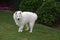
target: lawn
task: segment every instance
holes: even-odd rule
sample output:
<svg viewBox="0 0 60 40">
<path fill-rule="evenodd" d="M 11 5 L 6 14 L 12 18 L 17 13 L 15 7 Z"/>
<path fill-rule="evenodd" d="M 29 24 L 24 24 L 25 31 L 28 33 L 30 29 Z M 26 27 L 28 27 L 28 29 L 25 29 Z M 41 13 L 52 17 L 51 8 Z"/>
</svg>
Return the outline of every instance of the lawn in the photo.
<svg viewBox="0 0 60 40">
<path fill-rule="evenodd" d="M 36 24 L 35 23 L 34 28 L 32 33 L 28 33 L 30 32 L 24 30 L 22 33 L 19 33 L 18 30 L 18 26 L 16 26 L 14 21 L 13 18 L 13 12 L 9 11 L 0 11 L 0 40 L 60 40 L 60 30 L 54 29 L 47 26 L 45 26 L 41 24 Z"/>
</svg>

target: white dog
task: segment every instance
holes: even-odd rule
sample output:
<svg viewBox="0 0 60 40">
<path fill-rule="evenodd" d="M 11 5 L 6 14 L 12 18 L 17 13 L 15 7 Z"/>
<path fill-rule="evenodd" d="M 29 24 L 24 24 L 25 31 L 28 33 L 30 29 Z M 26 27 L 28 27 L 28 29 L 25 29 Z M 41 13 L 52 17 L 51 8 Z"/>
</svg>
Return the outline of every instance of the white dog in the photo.
<svg viewBox="0 0 60 40">
<path fill-rule="evenodd" d="M 37 19 L 37 14 L 36 14 L 32 12 L 28 12 L 16 11 L 13 15 L 13 17 L 15 21 L 16 25 L 20 26 L 19 27 L 19 28 L 18 32 L 22 32 L 24 27 L 25 24 L 27 28 L 25 29 L 30 31 L 28 32 L 32 32 L 34 24 Z"/>
</svg>

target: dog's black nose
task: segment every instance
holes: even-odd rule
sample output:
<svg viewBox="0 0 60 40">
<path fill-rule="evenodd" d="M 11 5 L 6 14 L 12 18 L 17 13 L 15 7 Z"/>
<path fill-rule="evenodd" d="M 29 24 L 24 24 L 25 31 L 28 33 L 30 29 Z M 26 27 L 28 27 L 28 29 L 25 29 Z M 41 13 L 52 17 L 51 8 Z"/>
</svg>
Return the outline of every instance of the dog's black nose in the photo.
<svg viewBox="0 0 60 40">
<path fill-rule="evenodd" d="M 18 19 L 19 21 L 19 18 Z"/>
</svg>

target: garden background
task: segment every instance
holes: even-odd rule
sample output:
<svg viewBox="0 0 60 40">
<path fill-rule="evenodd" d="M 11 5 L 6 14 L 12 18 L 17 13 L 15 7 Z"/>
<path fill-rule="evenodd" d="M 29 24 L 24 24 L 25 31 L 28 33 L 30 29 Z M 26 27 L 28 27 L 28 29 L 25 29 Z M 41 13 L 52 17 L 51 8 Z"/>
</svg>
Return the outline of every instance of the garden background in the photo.
<svg viewBox="0 0 60 40">
<path fill-rule="evenodd" d="M 0 40 L 60 40 L 60 0 L 0 0 Z M 25 32 L 19 33 L 17 32 L 18 28 L 18 25 L 17 27 L 13 19 L 13 13 L 18 10 L 24 11 L 28 11 L 35 12 L 38 16 L 38 20 L 37 20 L 35 25 L 34 26 L 33 32 L 31 33 L 27 32 L 29 31 L 23 31 Z"/>
</svg>

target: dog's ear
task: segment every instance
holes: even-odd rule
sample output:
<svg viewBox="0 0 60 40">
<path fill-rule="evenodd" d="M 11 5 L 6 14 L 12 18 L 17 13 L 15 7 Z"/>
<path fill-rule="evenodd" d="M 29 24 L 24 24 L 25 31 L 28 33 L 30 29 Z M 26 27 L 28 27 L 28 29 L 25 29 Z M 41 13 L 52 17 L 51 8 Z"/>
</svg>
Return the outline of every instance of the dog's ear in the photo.
<svg viewBox="0 0 60 40">
<path fill-rule="evenodd" d="M 14 13 L 17 14 L 17 13 L 18 12 Z"/>
<path fill-rule="evenodd" d="M 17 12 L 19 12 L 21 15 L 22 11 L 17 11 L 14 13 L 17 14 Z"/>
<path fill-rule="evenodd" d="M 22 12 L 23 11 L 20 11 L 20 15 Z"/>
<path fill-rule="evenodd" d="M 13 13 L 17 14 L 17 10 L 16 12 Z"/>
<path fill-rule="evenodd" d="M 18 12 L 15 12 L 15 16 L 17 13 Z"/>
</svg>

